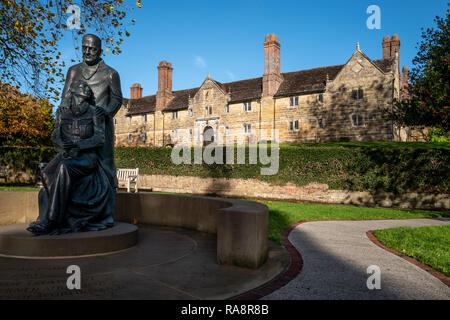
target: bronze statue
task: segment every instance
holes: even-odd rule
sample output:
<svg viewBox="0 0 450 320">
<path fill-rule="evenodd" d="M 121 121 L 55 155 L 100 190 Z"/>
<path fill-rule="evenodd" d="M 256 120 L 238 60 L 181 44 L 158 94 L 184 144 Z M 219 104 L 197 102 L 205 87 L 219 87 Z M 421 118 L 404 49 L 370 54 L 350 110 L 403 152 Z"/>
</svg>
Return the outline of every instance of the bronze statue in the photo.
<svg viewBox="0 0 450 320">
<path fill-rule="evenodd" d="M 27 230 L 35 234 L 53 234 L 82 231 L 100 230 L 113 226 L 113 215 L 115 203 L 115 194 L 117 185 L 116 172 L 113 155 L 114 131 L 112 118 L 121 106 L 122 98 L 119 75 L 115 70 L 106 65 L 100 57 L 102 52 L 100 39 L 94 35 L 85 35 L 82 42 L 83 62 L 71 67 L 68 72 L 61 102 L 56 114 L 56 126 L 51 138 L 60 153 L 47 165 L 42 174 L 44 188 L 39 193 L 39 219 L 30 225 Z"/>
</svg>

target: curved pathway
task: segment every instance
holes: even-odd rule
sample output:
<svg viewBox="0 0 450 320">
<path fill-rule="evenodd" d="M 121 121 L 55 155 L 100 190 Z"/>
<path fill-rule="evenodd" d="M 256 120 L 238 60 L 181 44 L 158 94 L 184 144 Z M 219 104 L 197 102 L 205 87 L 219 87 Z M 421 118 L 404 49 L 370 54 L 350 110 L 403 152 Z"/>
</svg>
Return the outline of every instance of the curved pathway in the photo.
<svg viewBox="0 0 450 320">
<path fill-rule="evenodd" d="M 416 227 L 450 224 L 450 219 L 414 219 L 412 220 L 384 220 L 362 221 L 324 221 L 303 223 L 296 227 L 289 235 L 289 240 L 300 253 L 303 259 L 303 267 L 299 275 L 285 286 L 262 298 L 271 300 L 304 299 L 441 299 L 450 300 L 450 288 L 438 279 L 410 262 L 383 249 L 371 242 L 366 235 L 367 231 L 405 226 Z M 381 290 L 369 290 L 366 284 L 368 277 L 367 268 L 372 265 L 377 265 L 381 271 Z"/>
</svg>

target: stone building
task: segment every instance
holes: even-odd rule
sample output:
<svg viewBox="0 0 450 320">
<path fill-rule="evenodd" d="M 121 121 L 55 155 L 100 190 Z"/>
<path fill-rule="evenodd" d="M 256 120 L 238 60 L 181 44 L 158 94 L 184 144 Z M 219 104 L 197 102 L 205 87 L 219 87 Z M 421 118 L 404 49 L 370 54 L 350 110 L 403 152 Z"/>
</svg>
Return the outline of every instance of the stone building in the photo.
<svg viewBox="0 0 450 320">
<path fill-rule="evenodd" d="M 280 53 L 280 44 L 277 36 L 270 34 L 265 37 L 264 45 L 265 59 L 265 69 L 262 77 L 226 83 L 221 83 L 211 78 L 210 73 L 199 87 L 176 91 L 172 91 L 172 78 L 173 68 L 170 62 L 161 61 L 158 66 L 158 90 L 155 95 L 142 96 L 142 87 L 138 84 L 132 85 L 130 99 L 124 99 L 123 105 L 114 118 L 116 142 L 116 146 L 161 146 L 183 142 L 202 145 L 214 140 L 218 142 L 237 140 L 252 143 L 272 138 L 274 128 L 279 133 L 276 138 L 279 142 L 345 140 L 396 140 L 393 124 L 383 119 L 379 108 L 391 106 L 394 98 L 399 98 L 403 87 L 407 81 L 407 68 L 404 69 L 403 82 L 400 72 L 400 39 L 396 34 L 391 38 L 387 35 L 382 42 L 382 59 L 372 60 L 361 51 L 358 43 L 354 53 L 345 64 L 291 72 L 281 74 Z"/>
</svg>

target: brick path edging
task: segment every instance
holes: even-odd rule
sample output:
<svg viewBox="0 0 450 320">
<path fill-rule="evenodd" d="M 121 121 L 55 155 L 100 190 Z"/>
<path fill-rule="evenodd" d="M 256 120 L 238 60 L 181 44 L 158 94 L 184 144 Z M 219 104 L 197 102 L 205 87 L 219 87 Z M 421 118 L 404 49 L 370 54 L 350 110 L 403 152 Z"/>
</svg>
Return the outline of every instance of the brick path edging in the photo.
<svg viewBox="0 0 450 320">
<path fill-rule="evenodd" d="M 290 266 L 282 273 L 267 283 L 257 288 L 251 290 L 245 293 L 231 298 L 230 300 L 257 300 L 281 288 L 287 284 L 292 280 L 297 277 L 301 270 L 303 266 L 303 260 L 300 253 L 296 249 L 293 244 L 289 241 L 288 237 L 291 231 L 301 224 L 305 223 L 310 221 L 301 221 L 291 225 L 288 229 L 284 230 L 282 236 L 283 246 L 288 252 L 290 254 L 291 260 Z"/>
<path fill-rule="evenodd" d="M 401 253 L 397 251 L 387 247 L 380 242 L 376 237 L 374 234 L 374 230 L 369 230 L 371 231 L 366 232 L 367 237 L 376 245 L 381 248 L 387 251 L 404 259 L 422 269 L 427 272 L 441 281 L 449 287 L 450 287 L 450 278 L 440 272 L 433 269 L 431 267 L 424 264 L 415 259 Z"/>
</svg>

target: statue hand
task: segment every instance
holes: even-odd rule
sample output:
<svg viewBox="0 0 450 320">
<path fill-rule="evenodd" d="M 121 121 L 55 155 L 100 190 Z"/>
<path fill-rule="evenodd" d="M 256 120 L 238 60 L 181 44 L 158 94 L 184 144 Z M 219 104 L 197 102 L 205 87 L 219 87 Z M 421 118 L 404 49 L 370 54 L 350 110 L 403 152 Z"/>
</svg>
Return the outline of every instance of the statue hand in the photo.
<svg viewBox="0 0 450 320">
<path fill-rule="evenodd" d="M 64 150 L 62 154 L 63 158 L 66 159 L 70 159 L 75 158 L 79 155 L 80 149 L 77 147 L 75 147 L 68 150 Z"/>
<path fill-rule="evenodd" d="M 77 157 L 79 153 L 80 149 L 77 147 L 75 147 L 71 149 L 68 152 L 70 157 L 73 158 Z"/>
</svg>

